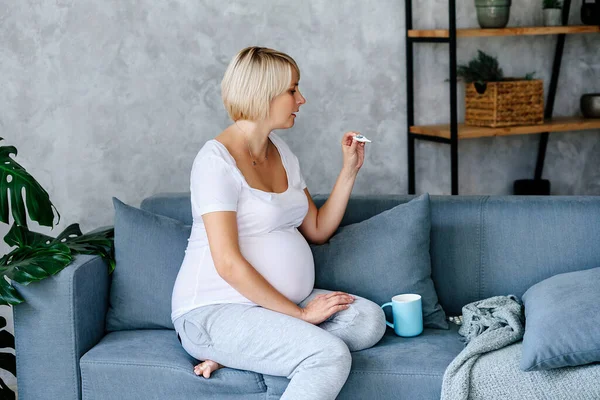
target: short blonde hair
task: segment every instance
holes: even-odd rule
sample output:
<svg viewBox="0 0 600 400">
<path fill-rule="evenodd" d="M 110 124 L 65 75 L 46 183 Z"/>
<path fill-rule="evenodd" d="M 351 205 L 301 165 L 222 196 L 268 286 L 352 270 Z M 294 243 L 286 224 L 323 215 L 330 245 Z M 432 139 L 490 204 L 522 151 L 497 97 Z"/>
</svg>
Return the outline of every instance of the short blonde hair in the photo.
<svg viewBox="0 0 600 400">
<path fill-rule="evenodd" d="M 234 122 L 241 119 L 257 121 L 268 118 L 271 100 L 284 92 L 289 88 L 292 77 L 292 68 L 296 70 L 299 78 L 300 74 L 299 68 L 293 58 L 286 54 L 272 49 L 261 47 L 247 47 L 239 52 L 232 60 L 226 70 L 221 85 L 222 97 L 226 110 Z"/>
</svg>

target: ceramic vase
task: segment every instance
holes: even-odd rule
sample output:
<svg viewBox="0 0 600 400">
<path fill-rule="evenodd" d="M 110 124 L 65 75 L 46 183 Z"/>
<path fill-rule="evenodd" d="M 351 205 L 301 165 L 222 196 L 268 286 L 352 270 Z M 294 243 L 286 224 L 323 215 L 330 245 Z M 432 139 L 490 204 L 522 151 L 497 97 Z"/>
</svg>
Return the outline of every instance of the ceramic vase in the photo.
<svg viewBox="0 0 600 400">
<path fill-rule="evenodd" d="M 474 0 L 477 12 L 478 22 L 481 28 L 503 28 L 508 24 L 510 13 L 511 0 Z"/>
</svg>

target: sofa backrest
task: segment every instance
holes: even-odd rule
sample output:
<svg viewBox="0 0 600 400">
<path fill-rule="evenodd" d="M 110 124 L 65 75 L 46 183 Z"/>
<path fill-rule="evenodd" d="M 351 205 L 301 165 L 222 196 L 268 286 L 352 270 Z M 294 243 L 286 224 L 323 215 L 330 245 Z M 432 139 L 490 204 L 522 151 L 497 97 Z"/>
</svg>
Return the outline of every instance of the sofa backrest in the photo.
<svg viewBox="0 0 600 400">
<path fill-rule="evenodd" d="M 431 196 L 431 246 L 432 274 L 440 303 L 448 315 L 458 315 L 465 304 L 496 295 L 514 294 L 520 297 L 532 285 L 555 274 L 591 268 L 600 266 L 600 197 L 584 196 Z M 397 205 L 411 200 L 415 196 L 403 195 L 372 195 L 368 196 L 352 196 L 341 225 L 359 222 Z M 192 220 L 189 193 L 170 193 L 155 195 L 144 200 L 140 208 L 191 224 Z M 318 195 L 313 197 L 318 207 L 325 202 L 326 196 Z"/>
</svg>

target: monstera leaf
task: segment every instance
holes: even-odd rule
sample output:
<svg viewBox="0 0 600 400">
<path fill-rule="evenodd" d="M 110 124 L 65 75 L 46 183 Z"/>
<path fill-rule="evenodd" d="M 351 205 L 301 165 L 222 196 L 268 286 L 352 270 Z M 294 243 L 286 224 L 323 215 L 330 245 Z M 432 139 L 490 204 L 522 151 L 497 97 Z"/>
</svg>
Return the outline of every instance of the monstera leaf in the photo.
<svg viewBox="0 0 600 400">
<path fill-rule="evenodd" d="M 12 280 L 24 285 L 44 279 L 59 272 L 72 261 L 72 257 L 70 249 L 66 245 L 59 243 L 55 243 L 50 245 L 34 247 L 28 246 L 18 247 L 0 259 L 0 274 L 7 277 Z"/>
<path fill-rule="evenodd" d="M 15 305 L 24 302 L 23 298 L 14 287 L 14 286 L 5 279 L 4 275 L 0 275 L 0 305 Z"/>
<path fill-rule="evenodd" d="M 4 329 L 6 327 L 7 323 L 6 319 L 4 317 L 0 317 L 0 348 L 4 349 L 5 348 L 9 348 L 14 349 L 15 347 L 15 340 L 13 335 L 8 331 Z"/>
<path fill-rule="evenodd" d="M 109 266 L 109 274 L 115 269 L 115 262 L 113 252 L 113 248 L 114 228 L 106 228 L 93 231 L 83 235 L 78 224 L 72 224 L 63 231 L 52 243 L 62 243 L 68 246 L 74 254 L 98 254 L 108 262 Z M 44 240 L 44 238 L 37 238 L 37 240 Z"/>
<path fill-rule="evenodd" d="M 6 319 L 0 316 L 0 348 L 8 348 L 15 349 L 15 342 L 14 337 L 10 332 L 5 329 L 6 325 Z M 0 352 L 0 370 L 4 370 L 9 372 L 16 377 L 16 358 L 14 354 L 3 351 L 4 352 Z M 15 399 L 15 394 L 4 383 L 0 377 L 0 399 Z"/>
<path fill-rule="evenodd" d="M 27 226 L 27 222 L 25 204 L 30 218 L 43 226 L 53 226 L 54 212 L 55 210 L 59 221 L 60 215 L 50 200 L 48 194 L 32 176 L 28 174 L 26 170 L 13 159 L 10 154 L 16 155 L 18 150 L 13 146 L 0 146 L 0 221 L 9 224 L 9 196 L 13 217 L 16 224 L 20 226 Z M 23 189 L 25 190 L 26 198 L 26 202 L 23 201 Z"/>
<path fill-rule="evenodd" d="M 28 246 L 35 247 L 43 245 L 48 245 L 52 243 L 55 239 L 52 237 L 39 233 L 30 231 L 25 227 L 19 226 L 15 223 L 4 238 L 4 240 L 9 246 L 14 247 L 14 246 L 21 247 Z"/>
<path fill-rule="evenodd" d="M 16 359 L 14 354 L 2 352 L 0 354 L 0 369 L 3 369 L 11 373 L 16 377 Z M 0 334 L 0 338 L 4 338 L 3 332 L 7 332 L 3 330 Z M 11 337 L 13 336 L 9 334 Z M 13 340 L 14 343 L 14 337 Z"/>
<path fill-rule="evenodd" d="M 109 263 L 109 273 L 113 271 L 115 267 L 113 248 L 114 228 L 106 228 L 83 235 L 78 224 L 73 224 L 68 227 L 56 238 L 39 233 L 29 231 L 26 227 L 19 226 L 15 222 L 3 240 L 10 246 L 17 246 L 17 248 L 0 259 L 0 304 L 18 304 L 24 301 L 17 291 L 5 277 L 24 285 L 44 279 L 61 271 L 72 261 L 72 254 L 99 254 Z"/>
<path fill-rule="evenodd" d="M 60 243 L 50 244 L 52 245 L 34 247 L 28 246 L 19 247 L 4 256 L 0 260 L 0 304 L 17 304 L 23 302 L 23 299 L 9 282 L 6 281 L 5 277 L 20 284 L 27 285 L 32 282 L 42 280 L 61 271 L 72 261 L 71 251 L 68 247 Z"/>
</svg>

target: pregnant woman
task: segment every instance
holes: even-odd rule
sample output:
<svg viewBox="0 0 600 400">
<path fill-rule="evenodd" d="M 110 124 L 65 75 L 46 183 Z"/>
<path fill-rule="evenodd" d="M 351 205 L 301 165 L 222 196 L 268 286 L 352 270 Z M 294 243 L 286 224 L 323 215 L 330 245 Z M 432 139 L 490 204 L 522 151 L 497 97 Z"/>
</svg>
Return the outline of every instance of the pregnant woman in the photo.
<svg viewBox="0 0 600 400">
<path fill-rule="evenodd" d="M 190 182 L 193 225 L 185 256 L 174 287 L 172 299 L 172 319 L 184 349 L 193 357 L 204 361 L 193 368 L 196 374 L 208 379 L 212 372 L 223 366 L 277 376 L 284 376 L 291 380 L 281 399 L 335 399 L 349 375 L 352 360 L 350 352 L 371 347 L 380 340 L 386 329 L 384 313 L 377 304 L 357 296 L 314 288 L 314 263 L 309 243 L 324 244 L 337 229 L 343 216 L 358 172 L 364 162 L 365 144 L 356 140 L 357 132 L 347 132 L 342 137 L 343 166 L 327 202 L 318 210 L 305 184 L 298 160 L 284 141 L 272 131 L 292 128 L 299 109 L 306 101 L 299 90 L 300 72 L 296 63 L 290 56 L 268 48 L 250 47 L 239 52 L 229 64 L 222 82 L 222 98 L 233 123 L 213 139 L 206 142 L 194 160 Z"/>
</svg>

